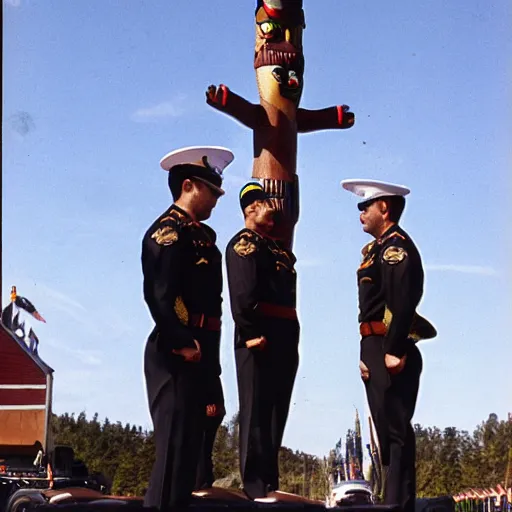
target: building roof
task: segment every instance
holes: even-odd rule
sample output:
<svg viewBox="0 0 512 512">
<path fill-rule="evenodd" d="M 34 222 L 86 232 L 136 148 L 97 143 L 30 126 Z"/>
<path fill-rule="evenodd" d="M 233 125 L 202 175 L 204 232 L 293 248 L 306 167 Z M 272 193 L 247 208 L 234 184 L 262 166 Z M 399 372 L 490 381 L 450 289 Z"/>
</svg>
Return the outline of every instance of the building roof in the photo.
<svg viewBox="0 0 512 512">
<path fill-rule="evenodd" d="M 36 352 L 32 352 L 27 346 L 24 341 L 20 339 L 7 329 L 6 329 L 4 325 L 0 324 L 0 356 L 7 348 L 7 346 L 13 344 L 21 349 L 26 357 L 32 360 L 43 373 L 47 375 L 52 373 L 55 371 L 44 362 Z"/>
</svg>

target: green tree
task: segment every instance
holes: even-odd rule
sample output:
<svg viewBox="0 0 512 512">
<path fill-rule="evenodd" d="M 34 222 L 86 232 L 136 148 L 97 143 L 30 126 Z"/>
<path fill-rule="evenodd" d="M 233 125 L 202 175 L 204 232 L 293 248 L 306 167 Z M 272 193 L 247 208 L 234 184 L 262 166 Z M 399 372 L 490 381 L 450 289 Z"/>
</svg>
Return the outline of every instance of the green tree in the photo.
<svg viewBox="0 0 512 512">
<path fill-rule="evenodd" d="M 494 487 L 498 484 L 505 485 L 508 471 L 512 471 L 509 458 L 512 448 L 512 422 L 500 420 L 495 414 L 490 414 L 487 420 L 478 425 L 472 435 L 450 427 L 443 429 L 415 425 L 417 448 L 417 488 L 419 497 L 435 497 L 459 492 L 470 487 Z M 113 493 L 142 496 L 147 488 L 155 455 L 153 434 L 134 425 L 110 422 L 107 417 L 102 423 L 96 414 L 89 420 L 83 412 L 76 415 L 67 413 L 51 417 L 54 443 L 71 446 L 74 450 L 76 459 L 84 461 L 90 472 L 103 474 L 112 484 Z M 282 447 L 279 456 L 281 490 L 304 495 L 311 498 L 324 499 L 329 491 L 329 476 L 332 470 L 334 455 L 322 459 L 303 452 Z M 216 478 L 227 478 L 228 484 L 237 487 L 239 483 L 238 450 L 238 415 L 234 415 L 228 422 L 220 426 L 213 452 L 214 469 Z"/>
</svg>

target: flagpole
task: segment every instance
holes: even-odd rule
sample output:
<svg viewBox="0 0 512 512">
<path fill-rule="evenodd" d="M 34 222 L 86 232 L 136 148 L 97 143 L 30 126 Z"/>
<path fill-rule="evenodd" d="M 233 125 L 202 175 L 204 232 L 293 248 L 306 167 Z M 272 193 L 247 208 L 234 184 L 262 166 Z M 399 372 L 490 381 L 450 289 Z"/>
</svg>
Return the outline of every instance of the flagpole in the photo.
<svg viewBox="0 0 512 512">
<path fill-rule="evenodd" d="M 3 185 L 2 181 L 3 173 L 3 166 L 0 162 L 0 312 L 2 309 L 2 303 L 3 275 L 2 271 L 3 263 L 2 259 L 3 249 L 3 234 L 2 229 L 3 221 L 3 204 L 2 200 L 3 194 Z M 0 9 L 0 26 L 3 26 L 3 9 Z M 1 139 L 3 141 L 3 123 L 1 123 L 0 131 Z M 0 114 L 2 114 L 2 120 L 3 118 L 3 102 L 0 102 Z M 3 56 L 3 37 L 1 38 L 0 46 Z"/>
<path fill-rule="evenodd" d="M 2 271 L 3 263 L 2 259 L 3 249 L 3 234 L 2 229 L 3 221 L 3 204 L 2 200 L 3 194 L 2 182 L 3 170 L 3 166 L 0 162 L 0 312 L 2 309 L 2 303 L 3 275 Z M 0 26 L 3 26 L 3 9 L 0 9 Z M 3 140 L 3 123 L 1 123 L 0 132 L 1 140 Z M 0 114 L 2 114 L 2 120 L 3 118 L 3 102 L 0 102 Z M 0 46 L 3 56 L 3 37 L 1 38 Z"/>
</svg>

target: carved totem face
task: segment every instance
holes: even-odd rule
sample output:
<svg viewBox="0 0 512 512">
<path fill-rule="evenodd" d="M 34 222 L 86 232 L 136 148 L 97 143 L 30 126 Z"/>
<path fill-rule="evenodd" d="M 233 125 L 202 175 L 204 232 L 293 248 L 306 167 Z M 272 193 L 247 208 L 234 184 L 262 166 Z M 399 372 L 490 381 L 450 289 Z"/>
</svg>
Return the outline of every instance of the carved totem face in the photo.
<svg viewBox="0 0 512 512">
<path fill-rule="evenodd" d="M 256 12 L 256 38 L 254 66 L 256 70 L 259 93 L 261 98 L 271 103 L 279 105 L 283 98 L 298 106 L 303 88 L 304 60 L 302 41 L 302 33 L 305 27 L 304 16 L 302 8 L 302 0 L 258 0 Z"/>
</svg>

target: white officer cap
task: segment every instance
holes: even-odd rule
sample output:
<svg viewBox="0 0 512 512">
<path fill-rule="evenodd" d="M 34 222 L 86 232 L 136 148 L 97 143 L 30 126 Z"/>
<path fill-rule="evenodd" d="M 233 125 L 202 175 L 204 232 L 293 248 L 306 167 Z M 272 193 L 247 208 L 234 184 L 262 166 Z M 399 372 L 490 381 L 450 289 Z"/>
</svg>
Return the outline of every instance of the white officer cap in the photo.
<svg viewBox="0 0 512 512">
<path fill-rule="evenodd" d="M 362 197 L 363 201 L 358 204 L 358 208 L 362 210 L 370 203 L 382 197 L 399 196 L 403 197 L 410 193 L 410 189 L 402 185 L 395 184 L 377 180 L 355 179 L 346 179 L 341 182 L 342 187 L 358 196 Z"/>
<path fill-rule="evenodd" d="M 192 146 L 175 150 L 164 156 L 160 161 L 160 166 L 167 171 L 173 172 L 174 167 L 176 171 L 185 172 L 187 176 L 193 177 L 205 183 L 220 194 L 225 194 L 221 187 L 224 169 L 234 160 L 234 154 L 227 148 L 216 146 Z"/>
</svg>

